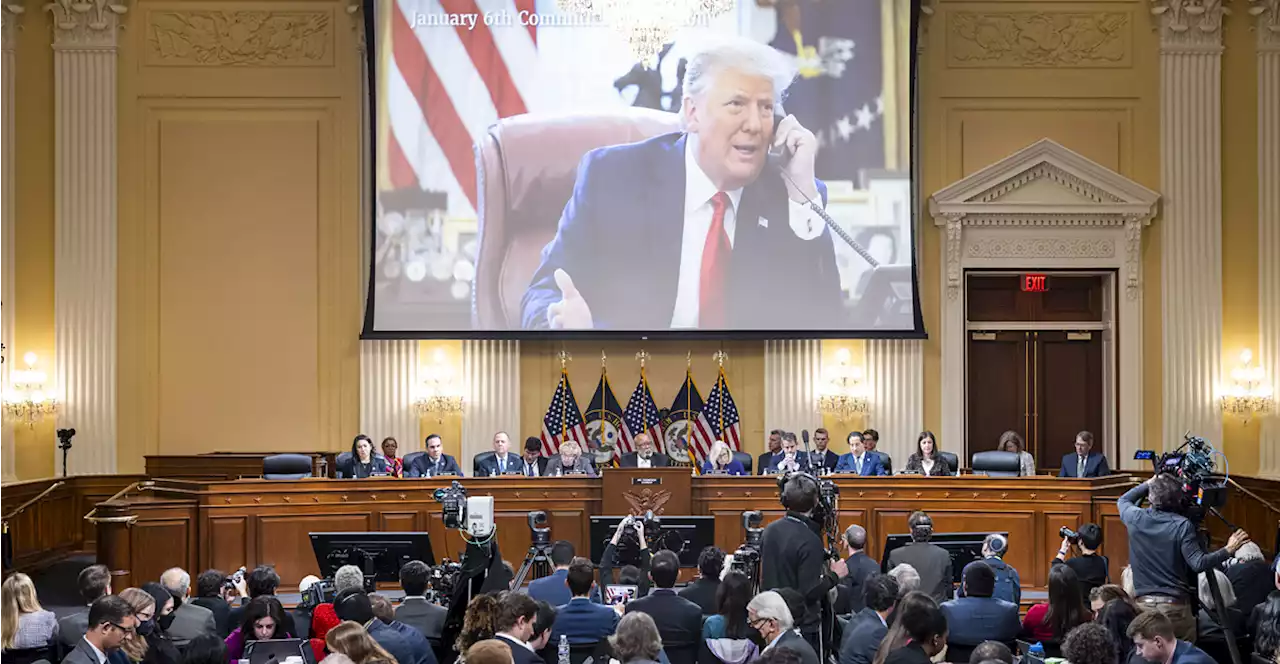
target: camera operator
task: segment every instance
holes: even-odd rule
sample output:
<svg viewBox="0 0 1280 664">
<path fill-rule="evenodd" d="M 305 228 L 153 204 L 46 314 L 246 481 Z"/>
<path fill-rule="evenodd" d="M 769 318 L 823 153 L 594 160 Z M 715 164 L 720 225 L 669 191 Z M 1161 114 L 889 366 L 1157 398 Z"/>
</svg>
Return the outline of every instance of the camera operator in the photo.
<svg viewBox="0 0 1280 664">
<path fill-rule="evenodd" d="M 1066 564 L 1075 571 L 1084 596 L 1088 597 L 1094 589 L 1109 582 L 1109 560 L 1096 552 L 1102 544 L 1102 529 L 1095 523 L 1085 523 L 1075 533 L 1066 528 L 1062 528 L 1063 539 L 1059 550 L 1051 565 Z M 1079 556 L 1067 557 L 1073 547 L 1079 547 Z"/>
<path fill-rule="evenodd" d="M 1118 501 L 1120 517 L 1128 530 L 1131 572 L 1133 576 L 1134 594 L 1140 609 L 1158 611 L 1167 616 L 1172 623 L 1178 639 L 1194 643 L 1196 635 L 1195 611 L 1192 605 L 1196 597 L 1196 575 L 1222 564 L 1250 539 L 1243 530 L 1238 530 L 1231 535 L 1225 548 L 1206 554 L 1198 538 L 1196 525 L 1180 512 L 1184 502 L 1183 486 L 1170 475 L 1159 474 L 1123 494 Z M 1150 508 L 1139 508 L 1138 503 L 1149 496 Z"/>
<path fill-rule="evenodd" d="M 600 587 L 614 585 L 613 569 L 616 563 L 618 545 L 621 538 L 626 532 L 628 528 L 634 526 L 636 537 L 639 543 L 639 557 L 638 564 L 640 579 L 638 583 L 636 598 L 647 597 L 649 590 L 650 580 L 649 575 L 650 569 L 651 555 L 645 535 L 643 519 L 638 519 L 633 516 L 627 516 L 618 525 L 612 538 L 602 553 L 599 567 Z M 592 599 L 599 603 L 598 594 L 600 590 L 596 589 L 597 596 Z"/>
<path fill-rule="evenodd" d="M 783 488 L 782 501 L 787 510 L 785 517 L 770 524 L 764 529 L 761 548 L 761 590 L 767 591 L 779 588 L 791 588 L 799 592 L 804 598 L 806 609 L 802 624 L 795 625 L 817 652 L 821 652 L 819 635 L 822 615 L 822 601 L 829 590 L 848 574 L 845 560 L 837 559 L 826 566 L 826 553 L 821 535 L 822 525 L 811 517 L 819 498 L 819 486 L 812 476 L 800 475 L 791 477 Z"/>
</svg>

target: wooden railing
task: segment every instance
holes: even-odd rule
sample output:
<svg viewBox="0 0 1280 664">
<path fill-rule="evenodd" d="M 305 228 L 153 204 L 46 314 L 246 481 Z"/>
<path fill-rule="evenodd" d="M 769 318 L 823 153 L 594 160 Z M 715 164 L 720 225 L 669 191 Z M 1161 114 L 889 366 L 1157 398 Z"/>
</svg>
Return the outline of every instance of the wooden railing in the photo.
<svg viewBox="0 0 1280 664">
<path fill-rule="evenodd" d="M 4 530 L 12 545 L 12 565 L 14 569 L 30 570 L 53 564 L 72 554 L 96 551 L 97 527 L 82 518 L 86 512 L 127 485 L 146 478 L 134 475 L 93 475 L 60 479 L 54 478 L 6 484 L 0 489 L 0 510 L 4 515 Z"/>
</svg>

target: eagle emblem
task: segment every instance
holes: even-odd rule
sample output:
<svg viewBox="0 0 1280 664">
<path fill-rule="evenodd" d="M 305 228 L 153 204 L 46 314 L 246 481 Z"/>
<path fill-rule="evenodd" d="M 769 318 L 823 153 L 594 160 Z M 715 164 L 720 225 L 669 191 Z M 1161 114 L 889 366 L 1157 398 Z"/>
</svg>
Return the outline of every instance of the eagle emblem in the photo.
<svg viewBox="0 0 1280 664">
<path fill-rule="evenodd" d="M 646 488 L 638 492 L 624 492 L 623 496 L 631 506 L 630 515 L 638 516 L 650 511 L 658 515 L 662 514 L 665 506 L 670 500 L 672 496 L 671 491 L 660 490 L 656 491 Z"/>
</svg>

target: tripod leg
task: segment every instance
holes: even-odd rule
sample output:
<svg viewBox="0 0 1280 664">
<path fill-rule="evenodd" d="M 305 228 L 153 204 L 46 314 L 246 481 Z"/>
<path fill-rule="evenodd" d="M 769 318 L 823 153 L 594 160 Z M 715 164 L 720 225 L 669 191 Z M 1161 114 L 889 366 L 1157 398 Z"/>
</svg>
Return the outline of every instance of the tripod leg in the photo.
<svg viewBox="0 0 1280 664">
<path fill-rule="evenodd" d="M 1216 572 L 1217 568 L 1209 570 L 1207 578 L 1214 602 L 1214 612 L 1223 632 L 1233 664 L 1243 664 L 1238 648 L 1236 638 L 1224 606 L 1224 600 Z"/>
</svg>

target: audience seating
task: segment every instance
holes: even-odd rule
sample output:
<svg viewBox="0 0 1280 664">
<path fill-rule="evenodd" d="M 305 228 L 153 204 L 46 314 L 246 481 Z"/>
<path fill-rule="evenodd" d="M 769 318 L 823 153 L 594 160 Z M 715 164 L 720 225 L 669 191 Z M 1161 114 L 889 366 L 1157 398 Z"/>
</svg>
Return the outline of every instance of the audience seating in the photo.
<svg viewBox="0 0 1280 664">
<path fill-rule="evenodd" d="M 972 458 L 972 473 L 996 477 L 1008 477 L 1021 476 L 1021 463 L 1018 453 L 1004 451 L 982 451 L 974 454 Z"/>
<path fill-rule="evenodd" d="M 262 478 L 272 480 L 294 480 L 312 477 L 312 461 L 310 456 L 301 454 L 278 454 L 264 457 Z"/>
</svg>

